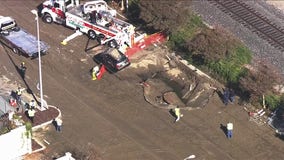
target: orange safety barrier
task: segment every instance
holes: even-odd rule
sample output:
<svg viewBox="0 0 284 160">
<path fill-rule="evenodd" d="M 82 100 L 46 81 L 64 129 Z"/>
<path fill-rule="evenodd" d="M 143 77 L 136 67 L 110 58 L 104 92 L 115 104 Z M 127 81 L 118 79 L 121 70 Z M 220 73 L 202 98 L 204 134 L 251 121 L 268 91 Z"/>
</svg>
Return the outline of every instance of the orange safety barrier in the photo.
<svg viewBox="0 0 284 160">
<path fill-rule="evenodd" d="M 165 33 L 161 32 L 153 34 L 149 36 L 148 36 L 145 38 L 134 44 L 133 47 L 127 49 L 126 53 L 125 54 L 129 57 L 136 53 L 137 52 L 153 44 L 157 43 L 161 43 L 165 41 L 166 41 L 167 37 Z"/>
<path fill-rule="evenodd" d="M 106 71 L 105 65 L 102 65 L 100 68 L 99 72 L 97 76 L 97 79 L 100 80 L 101 79 L 103 75 Z"/>
</svg>

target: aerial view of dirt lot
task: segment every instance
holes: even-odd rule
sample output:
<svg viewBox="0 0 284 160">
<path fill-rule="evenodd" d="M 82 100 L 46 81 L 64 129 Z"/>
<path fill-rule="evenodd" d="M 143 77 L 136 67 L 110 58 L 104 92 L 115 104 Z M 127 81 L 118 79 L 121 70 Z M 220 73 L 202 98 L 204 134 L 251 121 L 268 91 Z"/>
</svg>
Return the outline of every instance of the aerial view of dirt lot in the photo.
<svg viewBox="0 0 284 160">
<path fill-rule="evenodd" d="M 175 118 L 171 115 L 169 108 L 158 107 L 148 102 L 144 95 L 145 89 L 141 82 L 148 81 L 150 86 L 156 84 L 152 81 L 164 81 L 162 88 L 157 87 L 161 93 L 168 91 L 176 91 L 178 87 L 169 81 L 177 79 L 185 80 L 180 70 L 168 66 L 166 55 L 169 51 L 163 46 L 152 46 L 130 57 L 132 64 L 128 67 L 114 74 L 106 73 L 101 80 L 92 81 L 89 70 L 97 64 L 93 60 L 93 55 L 97 53 L 99 47 L 95 48 L 87 53 L 84 51 L 88 40 L 86 35 L 77 37 L 64 46 L 59 43 L 75 31 L 58 24 L 47 24 L 39 20 L 40 30 L 40 39 L 50 45 L 47 55 L 42 56 L 43 94 L 48 104 L 58 107 L 61 111 L 63 122 L 62 132 L 56 132 L 53 125 L 37 130 L 33 135 L 38 137 L 46 147 L 43 151 L 29 155 L 24 159 L 35 159 L 48 160 L 57 158 L 69 151 L 76 159 L 103 160 L 182 160 L 191 155 L 195 155 L 195 159 L 202 160 L 225 160 L 229 159 L 242 160 L 266 160 L 270 159 L 277 160 L 284 159 L 284 144 L 282 140 L 275 136 L 274 130 L 265 124 L 257 125 L 254 121 L 249 121 L 249 117 L 243 106 L 236 102 L 227 106 L 222 103 L 218 94 L 214 94 L 206 104 L 202 102 L 195 104 L 198 109 L 188 109 L 184 107 L 181 111 L 183 115 L 180 121 L 174 123 Z M 0 76 L 9 79 L 11 83 L 16 83 L 26 88 L 30 88 L 35 94 L 39 94 L 36 85 L 38 81 L 38 59 L 31 59 L 14 54 L 10 49 L 2 45 L 0 49 Z M 36 35 L 36 22 L 31 10 L 36 8 L 42 1 L 38 0 L 1 0 L 0 15 L 13 17 L 21 27 Z M 15 69 L 23 60 L 27 67 L 25 83 Z M 232 122 L 234 126 L 233 139 L 227 139 L 224 128 L 228 122 Z M 197 78 L 202 84 L 207 83 L 203 78 Z M 93 40 L 90 45 L 98 45 Z M 222 89 L 222 85 L 217 85 L 218 89 Z M 189 82 L 194 82 L 188 75 Z M 164 77 L 170 78 L 165 83 Z M 210 90 L 206 85 L 202 88 Z M 207 96 L 212 92 L 206 92 Z M 160 72 L 165 72 L 166 76 Z"/>
</svg>

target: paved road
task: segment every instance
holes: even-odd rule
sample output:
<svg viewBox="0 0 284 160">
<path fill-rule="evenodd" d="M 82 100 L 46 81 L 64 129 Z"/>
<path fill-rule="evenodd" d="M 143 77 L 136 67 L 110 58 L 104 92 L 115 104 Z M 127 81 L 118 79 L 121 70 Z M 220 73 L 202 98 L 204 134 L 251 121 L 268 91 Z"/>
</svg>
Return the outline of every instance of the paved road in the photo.
<svg viewBox="0 0 284 160">
<path fill-rule="evenodd" d="M 194 153 L 200 159 L 284 159 L 283 151 L 284 147 L 283 142 L 274 136 L 272 130 L 268 127 L 258 127 L 254 123 L 248 122 L 248 118 L 241 106 L 235 106 L 224 107 L 216 95 L 204 110 L 197 110 L 183 113 L 185 117 L 178 123 L 173 123 L 173 119 L 167 110 L 158 109 L 153 107 L 144 100 L 141 86 L 137 85 L 141 79 L 136 72 L 148 71 L 144 68 L 136 69 L 129 67 L 116 75 L 106 74 L 101 81 L 91 81 L 88 72 L 94 63 L 89 55 L 83 51 L 87 40 L 85 36 L 79 37 L 65 46 L 61 46 L 60 42 L 74 31 L 55 24 L 49 25 L 40 22 L 41 39 L 51 45 L 48 55 L 42 57 L 43 81 L 44 94 L 49 104 L 57 106 L 61 109 L 63 116 L 63 133 L 57 133 L 53 127 L 46 131 L 45 139 L 51 143 L 43 153 L 41 159 L 50 159 L 69 150 L 82 159 L 86 159 L 91 155 L 93 160 L 95 156 L 108 160 L 181 160 Z M 0 53 L 1 73 L 25 86 L 16 71 L 13 63 L 18 64 L 23 60 L 28 66 L 26 84 L 36 93 L 36 84 L 38 75 L 37 60 L 31 60 L 15 55 L 9 49 L 0 47 Z M 36 0 L 26 0 L 24 4 L 21 0 L 1 0 L 0 13 L 5 16 L 13 16 L 19 24 L 30 32 L 36 34 L 36 24 L 30 10 L 35 8 L 42 1 Z M 226 139 L 224 132 L 220 128 L 220 124 L 225 124 L 231 120 L 235 125 L 234 137 L 230 140 Z"/>
</svg>

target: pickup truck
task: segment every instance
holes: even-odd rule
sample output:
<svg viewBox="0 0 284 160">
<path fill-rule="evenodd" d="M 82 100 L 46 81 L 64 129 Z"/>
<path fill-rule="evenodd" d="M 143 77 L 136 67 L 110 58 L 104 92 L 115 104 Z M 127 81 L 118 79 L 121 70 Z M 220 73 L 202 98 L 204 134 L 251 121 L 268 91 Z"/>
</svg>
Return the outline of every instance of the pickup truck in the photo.
<svg viewBox="0 0 284 160">
<path fill-rule="evenodd" d="M 33 35 L 29 33 L 25 30 L 18 26 L 16 22 L 13 18 L 9 17 L 0 16 L 0 40 L 1 44 L 6 46 L 11 49 L 14 53 L 28 57 L 34 58 L 38 57 L 38 45 L 37 38 Z M 41 54 L 46 54 L 49 47 L 45 42 L 40 41 L 40 46 Z"/>
</svg>

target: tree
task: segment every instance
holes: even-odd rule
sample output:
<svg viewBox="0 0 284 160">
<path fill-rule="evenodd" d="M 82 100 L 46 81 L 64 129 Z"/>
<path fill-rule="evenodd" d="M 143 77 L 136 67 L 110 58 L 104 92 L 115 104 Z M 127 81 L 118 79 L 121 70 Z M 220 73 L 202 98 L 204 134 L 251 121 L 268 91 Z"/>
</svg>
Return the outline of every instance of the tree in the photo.
<svg viewBox="0 0 284 160">
<path fill-rule="evenodd" d="M 150 28 L 155 31 L 168 31 L 169 33 L 175 30 L 185 22 L 188 14 L 189 14 L 189 7 L 191 0 L 183 0 L 179 1 L 169 0 L 140 0 L 138 5 L 140 10 L 140 13 L 139 18 L 143 20 L 147 26 L 149 28 Z"/>
<path fill-rule="evenodd" d="M 187 45 L 188 51 L 194 56 L 201 57 L 206 61 L 216 61 L 221 59 L 225 59 L 231 54 L 233 53 L 229 52 L 238 44 L 240 44 L 237 39 L 236 39 L 229 33 L 225 30 L 219 27 L 218 27 L 214 29 L 204 29 L 198 33 L 196 35 L 193 39 L 189 40 L 188 39 Z"/>
</svg>

